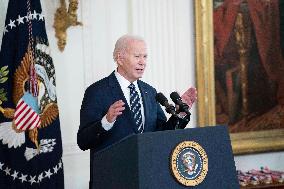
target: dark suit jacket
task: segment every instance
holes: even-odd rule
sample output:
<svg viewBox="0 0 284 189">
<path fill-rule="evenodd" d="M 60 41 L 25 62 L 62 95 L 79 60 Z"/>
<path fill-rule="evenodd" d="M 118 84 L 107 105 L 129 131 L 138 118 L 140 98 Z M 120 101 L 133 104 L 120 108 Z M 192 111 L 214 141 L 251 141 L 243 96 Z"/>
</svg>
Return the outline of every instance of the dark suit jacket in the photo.
<svg viewBox="0 0 284 189">
<path fill-rule="evenodd" d="M 137 129 L 135 124 L 129 107 L 114 73 L 93 84 L 86 89 L 81 107 L 80 118 L 80 126 L 77 135 L 77 143 L 82 150 L 90 150 L 91 181 L 93 176 L 92 169 L 93 154 L 98 151 L 107 147 L 127 136 L 136 133 Z M 171 117 L 168 122 L 166 117 L 160 105 L 156 102 L 155 97 L 157 92 L 154 88 L 142 81 L 138 80 L 138 85 L 141 92 L 143 102 L 145 119 L 144 132 L 149 132 L 168 129 L 174 129 L 176 118 Z M 114 102 L 122 99 L 125 103 L 125 109 L 122 114 L 118 117 L 113 126 L 109 131 L 105 131 L 101 124 L 101 120 L 106 114 L 109 108 Z"/>
</svg>

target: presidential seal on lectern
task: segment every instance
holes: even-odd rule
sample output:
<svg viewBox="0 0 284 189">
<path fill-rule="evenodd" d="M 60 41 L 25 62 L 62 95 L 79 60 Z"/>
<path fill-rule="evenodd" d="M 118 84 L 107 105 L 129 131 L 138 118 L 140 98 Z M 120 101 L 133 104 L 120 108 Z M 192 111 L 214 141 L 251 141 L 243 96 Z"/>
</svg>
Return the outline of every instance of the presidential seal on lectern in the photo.
<svg viewBox="0 0 284 189">
<path fill-rule="evenodd" d="M 195 186 L 201 183 L 205 178 L 208 171 L 208 158 L 206 153 L 202 146 L 197 143 L 198 142 L 190 141 L 183 141 L 176 146 L 171 155 L 170 166 L 173 175 L 180 184 L 187 186 Z"/>
</svg>

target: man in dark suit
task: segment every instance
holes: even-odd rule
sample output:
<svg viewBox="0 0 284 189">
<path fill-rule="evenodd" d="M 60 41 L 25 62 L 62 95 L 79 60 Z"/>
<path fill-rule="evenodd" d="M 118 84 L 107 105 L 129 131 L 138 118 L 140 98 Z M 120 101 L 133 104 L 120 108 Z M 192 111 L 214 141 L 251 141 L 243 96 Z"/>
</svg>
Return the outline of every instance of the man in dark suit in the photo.
<svg viewBox="0 0 284 189">
<path fill-rule="evenodd" d="M 155 99 L 157 91 L 150 85 L 140 80 L 144 72 L 146 65 L 147 55 L 146 42 L 141 38 L 136 36 L 124 35 L 116 42 L 115 48 L 113 53 L 113 57 L 117 64 L 117 69 L 107 77 L 94 83 L 86 89 L 80 112 L 80 125 L 77 137 L 77 143 L 82 150 L 86 150 L 90 149 L 91 175 L 90 187 L 93 175 L 92 170 L 92 162 L 94 153 L 111 145 L 129 135 L 137 133 L 150 132 L 159 130 L 174 129 L 176 122 L 181 121 L 184 129 L 187 123 L 179 119 L 172 116 L 168 121 L 162 109 Z"/>
</svg>

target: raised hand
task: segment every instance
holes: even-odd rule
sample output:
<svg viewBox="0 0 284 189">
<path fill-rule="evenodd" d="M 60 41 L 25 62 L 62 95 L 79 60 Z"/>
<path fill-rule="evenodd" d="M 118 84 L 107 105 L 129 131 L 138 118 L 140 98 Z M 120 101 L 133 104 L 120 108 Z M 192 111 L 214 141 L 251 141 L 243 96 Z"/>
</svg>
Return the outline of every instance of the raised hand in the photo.
<svg viewBox="0 0 284 189">
<path fill-rule="evenodd" d="M 189 107 L 190 110 L 193 104 L 197 99 L 197 92 L 196 88 L 192 87 L 190 87 L 181 97 L 184 103 L 186 103 Z"/>
<path fill-rule="evenodd" d="M 125 103 L 121 100 L 118 100 L 109 107 L 106 117 L 107 121 L 110 123 L 114 122 L 117 118 L 118 116 L 122 114 L 122 111 L 126 108 L 124 107 Z"/>
</svg>

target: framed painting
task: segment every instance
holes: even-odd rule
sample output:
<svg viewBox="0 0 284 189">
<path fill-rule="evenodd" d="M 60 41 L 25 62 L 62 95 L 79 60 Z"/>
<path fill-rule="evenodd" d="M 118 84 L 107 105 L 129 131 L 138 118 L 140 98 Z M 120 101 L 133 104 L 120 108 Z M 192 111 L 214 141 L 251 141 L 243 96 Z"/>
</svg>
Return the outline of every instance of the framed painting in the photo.
<svg viewBox="0 0 284 189">
<path fill-rule="evenodd" d="M 199 126 L 227 125 L 229 130 L 234 154 L 239 154 L 254 153 L 272 151 L 279 151 L 284 149 L 284 76 L 283 45 L 280 38 L 280 14 L 279 7 L 280 1 L 262 0 L 252 0 L 248 1 L 232 0 L 195 0 L 196 52 L 196 72 L 198 96 L 198 122 Z"/>
</svg>

